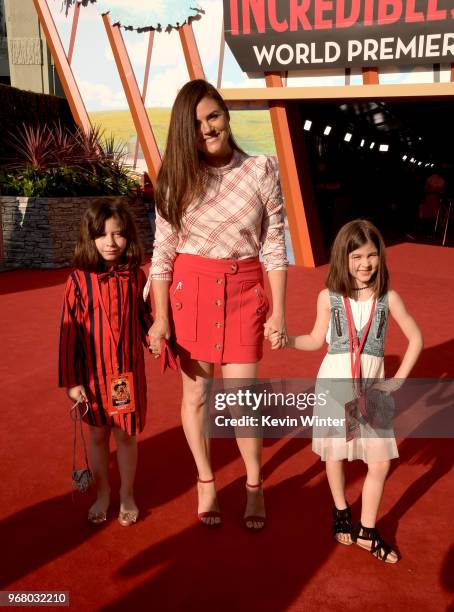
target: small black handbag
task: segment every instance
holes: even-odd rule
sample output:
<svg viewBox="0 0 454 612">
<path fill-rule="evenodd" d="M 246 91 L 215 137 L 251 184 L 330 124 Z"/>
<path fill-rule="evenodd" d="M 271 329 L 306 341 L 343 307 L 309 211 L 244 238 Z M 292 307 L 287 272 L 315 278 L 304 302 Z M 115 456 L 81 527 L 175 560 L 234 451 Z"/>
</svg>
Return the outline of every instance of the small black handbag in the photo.
<svg viewBox="0 0 454 612">
<path fill-rule="evenodd" d="M 89 407 L 87 399 L 81 395 L 77 401 L 72 407 L 70 413 L 74 423 L 73 456 L 72 479 L 72 486 L 74 490 L 80 493 L 85 493 L 94 483 L 94 478 L 88 462 L 88 457 L 82 422 L 83 417 L 87 414 Z M 77 448 L 77 440 L 79 436 L 83 447 L 84 455 L 85 467 L 78 469 L 76 468 Z"/>
</svg>

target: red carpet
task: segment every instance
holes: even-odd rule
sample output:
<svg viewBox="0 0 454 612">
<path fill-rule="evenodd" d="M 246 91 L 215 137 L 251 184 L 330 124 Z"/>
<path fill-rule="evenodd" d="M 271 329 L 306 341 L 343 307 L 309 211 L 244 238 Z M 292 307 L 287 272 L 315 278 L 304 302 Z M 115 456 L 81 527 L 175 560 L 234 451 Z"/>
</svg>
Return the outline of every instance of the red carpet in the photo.
<svg viewBox="0 0 454 612">
<path fill-rule="evenodd" d="M 0 518 L 2 551 L 1 590 L 69 590 L 73 610 L 135 610 L 242 611 L 395 610 L 429 611 L 454 610 L 453 444 L 451 440 L 404 440 L 388 481 L 379 526 L 386 537 L 396 538 L 403 560 L 395 566 L 380 563 L 360 549 L 336 545 L 330 535 L 331 500 L 321 463 L 311 451 L 308 439 L 266 440 L 264 466 L 269 524 L 262 534 L 248 534 L 240 524 L 245 494 L 241 463 L 234 440 L 217 440 L 212 444 L 223 519 L 223 528 L 211 532 L 197 524 L 195 514 L 195 472 L 179 423 L 179 377 L 170 371 L 161 379 L 155 363 L 148 359 L 149 391 L 149 423 L 140 443 L 137 499 L 144 519 L 131 529 L 120 528 L 113 515 L 100 530 L 84 523 L 91 497 L 78 497 L 72 502 L 70 484 L 72 434 L 66 397 L 56 386 L 58 328 L 65 271 L 12 271 L 0 275 L 2 338 L 1 379 L 3 383 L 1 442 L 2 505 Z M 437 247 L 403 244 L 388 249 L 393 287 L 401 293 L 424 332 L 425 350 L 413 376 L 454 378 L 453 287 L 454 251 Z M 309 331 L 314 318 L 316 297 L 327 271 L 325 267 L 316 270 L 290 269 L 288 306 L 290 332 Z M 267 349 L 261 372 L 262 376 L 314 377 L 323 353 L 271 352 Z M 387 371 L 391 375 L 406 345 L 398 329 L 392 324 L 387 341 Z M 364 465 L 356 462 L 348 466 L 348 495 L 357 517 Z M 116 469 L 112 461 L 113 487 L 118 488 Z"/>
</svg>

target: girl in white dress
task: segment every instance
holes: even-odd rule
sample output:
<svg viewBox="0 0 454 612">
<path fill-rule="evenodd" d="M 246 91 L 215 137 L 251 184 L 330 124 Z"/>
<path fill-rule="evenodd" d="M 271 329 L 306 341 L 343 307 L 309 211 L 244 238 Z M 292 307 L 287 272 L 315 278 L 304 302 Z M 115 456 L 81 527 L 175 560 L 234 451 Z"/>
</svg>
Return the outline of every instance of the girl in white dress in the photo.
<svg viewBox="0 0 454 612">
<path fill-rule="evenodd" d="M 328 350 L 318 373 L 319 384 L 327 383 L 329 387 L 341 390 L 334 401 L 331 397 L 326 408 L 331 417 L 345 418 L 345 404 L 355 397 L 352 378 L 358 376 L 367 383 L 384 377 L 383 354 L 388 315 L 390 313 L 408 340 L 408 346 L 400 366 L 392 379 L 374 386 L 388 392 L 398 389 L 415 364 L 423 346 L 422 335 L 416 323 L 407 311 L 401 297 L 393 290 L 388 290 L 388 271 L 386 266 L 384 242 L 379 232 L 369 221 L 359 219 L 342 226 L 333 244 L 329 271 L 326 283 L 327 287 L 318 296 L 316 320 L 311 334 L 289 337 L 288 346 L 299 350 L 319 350 L 327 340 Z M 379 559 L 391 563 L 398 562 L 398 555 L 382 540 L 375 526 L 385 480 L 390 467 L 390 460 L 399 455 L 394 437 L 381 435 L 363 419 L 359 434 L 348 441 L 344 427 L 330 435 L 313 430 L 313 449 L 326 463 L 326 472 L 334 503 L 333 518 L 333 534 L 339 543 L 347 545 L 354 543 L 368 550 Z M 369 466 L 362 490 L 361 521 L 353 528 L 350 508 L 345 497 L 344 459 L 361 459 Z M 277 344 L 277 334 L 273 334 L 270 339 Z M 351 383 L 337 381 L 333 379 L 350 379 Z"/>
</svg>

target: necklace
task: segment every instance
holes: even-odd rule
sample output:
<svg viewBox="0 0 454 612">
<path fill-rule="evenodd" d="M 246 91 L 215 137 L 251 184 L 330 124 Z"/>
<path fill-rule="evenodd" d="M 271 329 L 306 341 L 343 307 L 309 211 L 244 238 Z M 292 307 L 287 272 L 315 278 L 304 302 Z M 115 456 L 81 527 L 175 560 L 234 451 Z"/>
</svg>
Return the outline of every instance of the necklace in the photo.
<svg viewBox="0 0 454 612">
<path fill-rule="evenodd" d="M 358 291 L 364 290 L 370 288 L 370 285 L 366 285 L 366 286 L 358 288 L 354 288 L 353 290 Z"/>
</svg>

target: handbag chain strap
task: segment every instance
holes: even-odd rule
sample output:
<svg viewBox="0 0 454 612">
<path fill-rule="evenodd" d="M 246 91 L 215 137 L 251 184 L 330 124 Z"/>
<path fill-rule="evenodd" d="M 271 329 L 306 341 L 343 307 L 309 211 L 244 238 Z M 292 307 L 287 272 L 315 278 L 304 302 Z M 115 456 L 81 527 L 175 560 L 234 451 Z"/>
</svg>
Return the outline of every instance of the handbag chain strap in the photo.
<svg viewBox="0 0 454 612">
<path fill-rule="evenodd" d="M 86 468 L 89 470 L 88 456 L 85 438 L 83 430 L 82 421 L 83 417 L 87 414 L 89 408 L 87 399 L 81 395 L 77 401 L 72 407 L 70 411 L 71 416 L 74 422 L 73 451 L 73 473 L 76 469 L 76 462 L 77 440 L 77 428 L 79 423 L 80 435 L 84 452 L 85 462 Z M 81 411 L 81 406 L 84 405 L 83 414 Z"/>
</svg>

